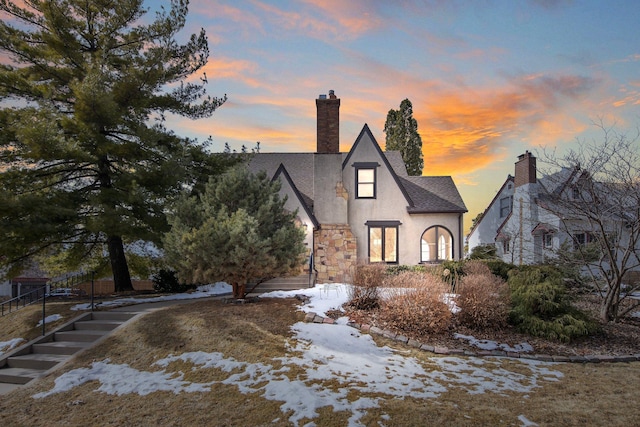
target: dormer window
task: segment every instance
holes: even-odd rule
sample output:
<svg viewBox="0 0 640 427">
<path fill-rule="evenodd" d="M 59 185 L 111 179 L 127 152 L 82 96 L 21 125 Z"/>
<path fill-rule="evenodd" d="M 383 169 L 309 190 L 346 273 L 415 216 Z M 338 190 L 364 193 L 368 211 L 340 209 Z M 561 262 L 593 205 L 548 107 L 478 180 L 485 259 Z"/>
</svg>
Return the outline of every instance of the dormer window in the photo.
<svg viewBox="0 0 640 427">
<path fill-rule="evenodd" d="M 356 194 L 356 198 L 361 199 L 375 199 L 377 195 L 376 180 L 378 163 L 354 163 L 353 166 L 355 170 Z"/>
</svg>

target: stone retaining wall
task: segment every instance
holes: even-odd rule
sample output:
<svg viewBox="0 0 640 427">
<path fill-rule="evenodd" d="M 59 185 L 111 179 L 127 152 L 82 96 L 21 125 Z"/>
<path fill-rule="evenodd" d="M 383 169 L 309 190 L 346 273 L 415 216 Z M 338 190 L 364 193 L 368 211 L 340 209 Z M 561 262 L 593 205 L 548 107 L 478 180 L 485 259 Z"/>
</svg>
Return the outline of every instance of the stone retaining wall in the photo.
<svg viewBox="0 0 640 427">
<path fill-rule="evenodd" d="M 492 351 L 481 350 L 479 351 L 472 351 L 460 349 L 453 349 L 428 345 L 399 334 L 370 325 L 362 325 L 351 322 L 347 324 L 365 333 L 378 335 L 410 346 L 425 351 L 441 355 L 450 355 L 476 357 L 488 357 L 486 356 L 518 358 L 551 362 L 590 363 L 598 363 L 631 362 L 640 361 L 640 354 L 615 356 L 607 355 L 561 356 L 548 355 L 542 354 L 531 354 L 516 352 L 508 352 L 496 350 Z M 336 322 L 331 318 L 319 316 L 315 313 L 310 312 L 305 315 L 305 322 L 310 323 L 333 324 Z"/>
</svg>

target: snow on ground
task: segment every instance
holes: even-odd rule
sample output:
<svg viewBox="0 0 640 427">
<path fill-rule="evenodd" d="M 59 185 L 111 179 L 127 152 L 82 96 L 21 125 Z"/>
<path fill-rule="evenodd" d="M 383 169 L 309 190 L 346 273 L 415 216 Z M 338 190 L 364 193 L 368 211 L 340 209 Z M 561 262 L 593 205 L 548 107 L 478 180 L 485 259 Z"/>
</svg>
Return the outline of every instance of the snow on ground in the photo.
<svg viewBox="0 0 640 427">
<path fill-rule="evenodd" d="M 232 288 L 229 284 L 222 282 L 218 282 L 213 284 L 199 286 L 194 292 L 174 294 L 154 297 L 141 297 L 119 298 L 114 300 L 102 301 L 95 304 L 99 307 L 110 307 L 114 308 L 119 306 L 135 304 L 150 303 L 174 300 L 180 300 L 204 298 L 214 296 L 228 294 L 232 293 Z M 91 303 L 76 304 L 70 309 L 75 311 L 84 310 L 91 310 Z"/>
<path fill-rule="evenodd" d="M 23 338 L 15 338 L 8 341 L 0 341 L 0 356 L 4 355 L 3 354 L 12 350 L 25 341 Z"/>
<path fill-rule="evenodd" d="M 494 341 L 488 340 L 483 340 L 477 339 L 472 336 L 468 336 L 456 333 L 453 337 L 457 339 L 467 340 L 469 344 L 477 348 L 490 351 L 495 350 L 500 350 L 508 352 L 517 352 L 524 353 L 531 352 L 535 349 L 528 343 L 524 342 L 516 345 L 512 347 L 507 344 L 500 344 Z"/>
<path fill-rule="evenodd" d="M 370 409 L 379 407 L 384 400 L 411 396 L 415 398 L 435 399 L 450 388 L 461 388 L 471 394 L 515 392 L 525 394 L 549 381 L 559 381 L 563 374 L 552 369 L 555 364 L 518 358 L 510 362 L 518 365 L 512 372 L 499 358 L 447 357 L 431 357 L 420 360 L 387 347 L 379 347 L 372 337 L 346 325 L 346 318 L 342 318 L 334 325 L 299 322 L 292 326 L 294 336 L 288 344 L 287 356 L 274 358 L 272 363 L 248 363 L 229 358 L 218 352 L 193 352 L 171 355 L 156 362 L 146 370 L 137 370 L 125 364 L 111 364 L 108 359 L 92 363 L 91 367 L 72 370 L 59 376 L 51 390 L 36 394 L 33 398 L 41 398 L 69 390 L 90 381 L 100 382 L 96 391 L 114 395 L 138 394 L 143 396 L 156 391 L 170 391 L 174 393 L 209 392 L 216 383 L 235 385 L 241 393 L 256 393 L 266 399 L 281 402 L 282 413 L 292 411 L 289 420 L 296 425 L 305 418 L 312 420 L 318 416 L 318 409 L 330 406 L 336 411 L 350 412 L 349 426 L 361 426 L 360 420 Z M 262 297 L 290 297 L 297 294 L 310 296 L 310 302 L 302 306 L 302 310 L 324 315 L 327 310 L 339 308 L 348 297 L 348 285 L 320 285 L 314 288 L 287 292 L 272 292 Z M 171 371 L 172 363 L 179 360 L 190 363 L 193 370 L 215 369 L 228 374 L 227 378 L 218 382 L 198 383 L 185 381 L 183 373 Z M 521 414 L 517 419 L 524 425 L 536 425 Z M 379 425 L 383 425 L 388 416 L 383 413 Z"/>
<path fill-rule="evenodd" d="M 62 317 L 60 314 L 55 314 L 53 315 L 52 315 L 45 317 L 44 322 L 46 324 L 54 322 L 63 318 Z M 43 322 L 41 319 L 36 326 L 37 327 L 42 326 Z"/>
</svg>

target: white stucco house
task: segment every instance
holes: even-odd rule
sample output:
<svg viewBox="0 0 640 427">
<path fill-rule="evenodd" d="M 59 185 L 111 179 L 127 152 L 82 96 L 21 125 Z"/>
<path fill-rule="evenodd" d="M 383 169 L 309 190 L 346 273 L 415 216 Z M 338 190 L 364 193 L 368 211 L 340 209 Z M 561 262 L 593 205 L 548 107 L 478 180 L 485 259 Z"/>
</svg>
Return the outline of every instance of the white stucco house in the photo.
<svg viewBox="0 0 640 427">
<path fill-rule="evenodd" d="M 317 112 L 317 151 L 312 153 L 257 153 L 251 156 L 248 166 L 252 172 L 263 171 L 282 182 L 281 195 L 287 195 L 286 209 L 293 211 L 297 209 L 299 222 L 306 228 L 306 243 L 310 257 L 320 281 L 337 282 L 345 280 L 353 266 L 360 262 L 413 265 L 423 263 L 437 263 L 461 258 L 463 254 L 463 216 L 467 209 L 451 177 L 447 176 L 409 176 L 399 151 L 383 152 L 366 123 L 348 152 L 339 152 L 339 113 L 340 101 L 331 90 L 328 96 L 322 95 L 316 100 Z"/>
<path fill-rule="evenodd" d="M 467 240 L 470 251 L 478 245 L 495 245 L 497 255 L 507 262 L 519 265 L 544 263 L 556 255 L 556 251 L 564 244 L 569 248 L 578 249 L 595 240 L 597 235 L 617 236 L 613 250 L 629 252 L 637 261 L 638 257 L 637 239 L 637 218 L 632 211 L 627 212 L 619 207 L 612 209 L 616 202 L 612 199 L 612 192 L 599 183 L 593 180 L 589 173 L 579 167 L 561 169 L 538 179 L 536 158 L 528 151 L 518 157 L 515 167 L 515 176 L 509 176 L 469 233 Z M 593 218 L 585 217 L 585 212 L 592 210 Z M 634 269 L 639 262 L 632 261 L 629 265 Z M 591 205 L 593 209 L 583 209 Z M 605 266 L 604 272 L 610 267 Z"/>
</svg>

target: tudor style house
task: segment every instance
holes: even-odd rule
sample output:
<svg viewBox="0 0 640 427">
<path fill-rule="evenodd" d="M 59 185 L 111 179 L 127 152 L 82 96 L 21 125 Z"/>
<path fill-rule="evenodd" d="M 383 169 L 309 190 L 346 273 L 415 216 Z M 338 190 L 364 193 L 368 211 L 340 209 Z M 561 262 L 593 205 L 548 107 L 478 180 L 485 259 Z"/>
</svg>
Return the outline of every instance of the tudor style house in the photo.
<svg viewBox="0 0 640 427">
<path fill-rule="evenodd" d="M 622 209 L 607 209 L 616 202 L 610 199 L 612 195 L 586 171 L 577 166 L 572 168 L 563 168 L 552 174 L 545 175 L 538 179 L 536 158 L 528 151 L 518 157 L 515 167 L 515 177 L 509 175 L 497 194 L 471 229 L 467 242 L 470 250 L 479 245 L 495 245 L 497 255 L 507 262 L 519 265 L 543 263 L 556 256 L 556 251 L 566 244 L 569 249 L 577 249 L 593 241 L 599 233 L 605 232 L 609 235 L 618 235 L 617 248 L 622 251 L 633 249 L 638 236 L 629 236 L 629 221 L 635 221 L 633 211 L 621 217 L 615 213 Z M 596 206 L 601 207 L 599 216 L 591 219 L 584 217 L 586 210 L 580 206 L 594 205 L 593 213 L 597 213 Z M 637 253 L 637 246 L 633 252 Z"/>
<path fill-rule="evenodd" d="M 298 219 L 306 231 L 305 243 L 308 248 L 311 263 L 317 272 L 317 280 L 323 282 L 340 282 L 348 279 L 353 267 L 359 262 L 399 264 L 439 263 L 445 260 L 460 259 L 463 253 L 463 215 L 467 209 L 451 177 L 447 176 L 408 176 L 400 151 L 383 152 L 366 123 L 347 154 L 339 152 L 339 113 L 340 101 L 331 90 L 328 96 L 322 95 L 316 100 L 317 112 L 317 151 L 313 153 L 255 153 L 249 162 L 249 169 L 255 172 L 264 171 L 270 176 L 281 181 L 281 195 L 287 195 L 286 209 L 298 212 Z"/>
</svg>

